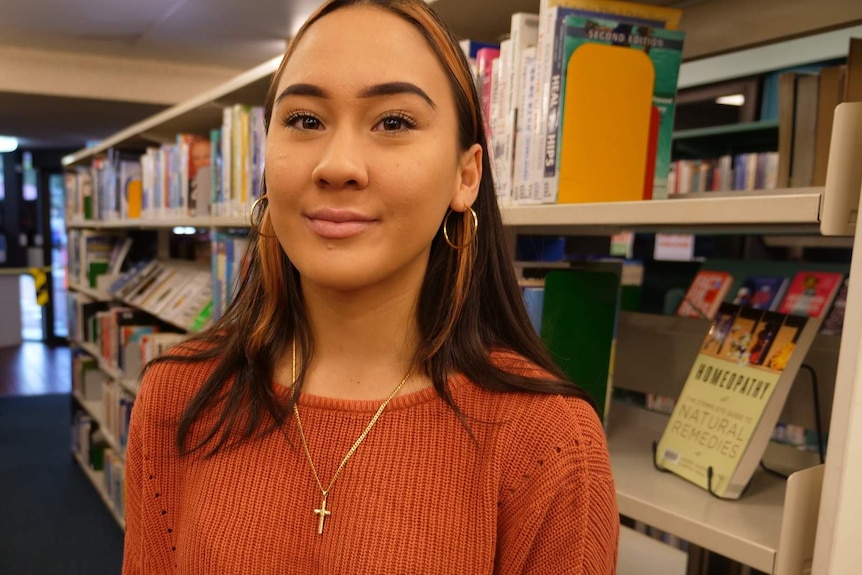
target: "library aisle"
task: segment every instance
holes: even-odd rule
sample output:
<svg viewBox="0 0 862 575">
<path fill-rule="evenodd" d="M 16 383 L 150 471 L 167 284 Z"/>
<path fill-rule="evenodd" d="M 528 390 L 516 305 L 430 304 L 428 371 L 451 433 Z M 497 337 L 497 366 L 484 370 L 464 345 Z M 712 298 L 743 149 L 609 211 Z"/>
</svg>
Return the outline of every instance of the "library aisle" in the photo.
<svg viewBox="0 0 862 575">
<path fill-rule="evenodd" d="M 0 526 L 0 573 L 7 575 L 114 575 L 121 572 L 123 533 L 70 453 L 71 408 L 70 353 L 68 347 L 50 348 L 40 343 L 26 343 L 19 347 L 0 349 L 0 492 L 6 494 L 2 507 Z"/>
</svg>

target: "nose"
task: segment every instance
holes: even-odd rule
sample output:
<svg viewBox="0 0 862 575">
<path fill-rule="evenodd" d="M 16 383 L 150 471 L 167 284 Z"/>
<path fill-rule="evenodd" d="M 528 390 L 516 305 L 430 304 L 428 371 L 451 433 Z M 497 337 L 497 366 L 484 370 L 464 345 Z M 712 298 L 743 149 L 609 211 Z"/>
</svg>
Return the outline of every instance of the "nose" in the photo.
<svg viewBox="0 0 862 575">
<path fill-rule="evenodd" d="M 367 186 L 368 180 L 368 174 L 365 158 L 362 147 L 361 138 L 350 130 L 344 129 L 333 131 L 312 174 L 315 184 L 323 188 L 336 189 L 350 188 L 361 189 Z"/>
</svg>

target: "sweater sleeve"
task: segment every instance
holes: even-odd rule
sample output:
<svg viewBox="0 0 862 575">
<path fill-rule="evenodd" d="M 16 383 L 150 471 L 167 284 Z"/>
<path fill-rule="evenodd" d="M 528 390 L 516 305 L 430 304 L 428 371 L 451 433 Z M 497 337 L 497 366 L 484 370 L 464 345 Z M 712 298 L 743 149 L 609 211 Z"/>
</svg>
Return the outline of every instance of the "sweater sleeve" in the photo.
<svg viewBox="0 0 862 575">
<path fill-rule="evenodd" d="M 143 423 L 145 407 L 144 402 L 145 397 L 140 393 L 133 405 L 130 421 L 125 459 L 125 520 L 126 524 L 123 563 L 122 571 L 123 575 L 134 575 L 143 573 L 142 564 L 142 535 L 141 528 L 143 468 Z"/>
<path fill-rule="evenodd" d="M 173 571 L 174 562 L 170 550 L 173 545 L 170 534 L 172 530 L 165 520 L 165 508 L 167 497 L 160 497 L 167 485 L 171 485 L 170 470 L 158 462 L 172 461 L 173 449 L 172 443 L 175 426 L 166 425 L 166 421 L 173 421 L 175 407 L 169 398 L 174 397 L 177 379 L 174 369 L 164 364 L 157 364 L 146 372 L 132 408 L 125 461 L 125 519 L 126 525 L 122 574 L 129 575 L 168 573 Z"/>
<path fill-rule="evenodd" d="M 514 482 L 504 487 L 503 491 L 496 571 L 499 575 L 547 575 L 564 573 L 575 575 L 613 575 L 616 571 L 619 524 L 615 490 L 604 433 L 599 419 L 588 405 L 581 400 L 565 399 L 570 417 L 563 417 L 558 433 L 548 434 L 534 447 L 534 451 L 523 456 L 520 469 L 514 474 Z"/>
</svg>

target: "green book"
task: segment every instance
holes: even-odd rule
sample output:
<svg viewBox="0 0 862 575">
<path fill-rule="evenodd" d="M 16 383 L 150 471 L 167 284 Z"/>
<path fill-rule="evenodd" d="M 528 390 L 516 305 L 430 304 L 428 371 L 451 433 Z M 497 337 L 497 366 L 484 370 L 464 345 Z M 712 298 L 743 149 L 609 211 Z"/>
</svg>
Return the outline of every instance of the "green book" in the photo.
<svg viewBox="0 0 862 575">
<path fill-rule="evenodd" d="M 606 427 L 612 387 L 612 372 L 620 292 L 620 277 L 618 273 L 575 270 L 555 270 L 546 275 L 544 301 L 542 316 L 542 338 L 556 363 L 572 381 L 585 390 L 593 400 Z"/>
</svg>

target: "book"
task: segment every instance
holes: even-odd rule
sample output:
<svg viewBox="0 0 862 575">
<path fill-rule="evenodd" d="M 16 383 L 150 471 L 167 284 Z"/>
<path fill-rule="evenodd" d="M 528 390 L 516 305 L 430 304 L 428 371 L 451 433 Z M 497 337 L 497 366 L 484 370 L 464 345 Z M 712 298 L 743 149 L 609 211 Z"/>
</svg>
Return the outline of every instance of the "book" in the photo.
<svg viewBox="0 0 862 575">
<path fill-rule="evenodd" d="M 701 270 L 695 276 L 676 312 L 676 316 L 685 317 L 713 319 L 720 306 L 730 289 L 733 279 L 730 273 L 721 271 Z"/>
<path fill-rule="evenodd" d="M 705 489 L 709 488 L 719 497 L 735 499 L 741 496 L 757 468 L 775 427 L 796 374 L 823 320 L 723 303 L 712 321 L 656 449 L 656 464 Z"/>
<path fill-rule="evenodd" d="M 816 123 L 816 138 L 814 156 L 814 167 L 812 185 L 817 186 L 824 186 L 826 181 L 826 175 L 831 137 L 835 108 L 842 102 L 846 72 L 846 66 L 840 65 L 824 68 L 820 72 L 817 118 Z"/>
<path fill-rule="evenodd" d="M 832 307 L 825 319 L 820 332 L 831 335 L 840 335 L 843 329 L 844 317 L 848 292 L 848 288 L 849 278 L 845 278 L 836 296 Z"/>
<path fill-rule="evenodd" d="M 819 77 L 815 75 L 799 75 L 796 80 L 796 88 L 794 118 L 792 155 L 790 165 L 790 187 L 806 187 L 812 185 L 814 172 L 815 150 L 817 135 L 817 126 L 819 83 Z"/>
<path fill-rule="evenodd" d="M 796 84 L 798 73 L 794 72 L 787 72 L 779 75 L 777 81 L 777 103 L 779 128 L 778 133 L 778 160 L 779 158 L 777 181 L 777 188 L 789 188 L 793 148 L 794 123 L 796 103 Z"/>
<path fill-rule="evenodd" d="M 562 20 L 567 16 L 598 17 L 604 15 L 609 18 L 640 24 L 648 23 L 657 28 L 675 29 L 679 27 L 682 11 L 678 9 L 616 0 L 541 0 L 539 7 L 538 38 L 536 55 L 539 67 L 537 95 L 539 99 L 535 130 L 537 140 L 533 164 L 536 170 L 536 177 L 541 178 L 540 190 L 543 202 L 550 203 L 557 201 L 560 160 L 558 154 L 559 138 L 555 144 L 551 139 L 561 137 L 558 129 L 549 131 L 548 125 L 563 126 L 552 110 L 552 92 L 558 92 L 557 99 L 562 99 L 566 93 L 559 90 L 559 82 L 553 79 L 553 68 L 557 59 L 559 41 L 557 37 Z M 552 176 L 542 177 L 553 168 L 547 164 L 552 152 L 556 157 Z M 561 73 L 565 74 L 568 60 L 559 59 Z"/>
<path fill-rule="evenodd" d="M 572 110 L 575 103 L 566 100 L 566 91 L 569 80 L 567 70 L 572 55 L 582 46 L 589 43 L 597 43 L 640 51 L 647 55 L 652 69 L 652 82 L 649 87 L 652 106 L 648 111 L 645 129 L 637 135 L 643 142 L 643 170 L 639 170 L 641 187 L 630 199 L 667 198 L 667 180 L 670 170 L 674 107 L 677 83 L 682 56 L 683 31 L 663 29 L 663 23 L 645 20 L 569 11 L 557 8 L 557 14 L 568 14 L 556 22 L 553 64 L 550 79 L 550 97 L 542 147 L 544 151 L 543 173 L 544 183 L 551 200 L 558 195 L 559 178 L 562 167 L 562 133 L 566 109 Z M 584 90 L 583 86 L 594 87 L 589 78 L 582 77 L 577 89 Z M 614 104 L 626 105 L 627 99 L 607 99 L 606 106 Z M 608 161 L 624 161 L 618 152 L 610 154 Z M 608 129 L 607 134 L 618 137 L 620 130 Z M 625 71 L 621 69 L 617 73 L 625 76 Z"/>
<path fill-rule="evenodd" d="M 647 173 L 654 173 L 650 196 L 657 198 L 667 198 L 667 179 L 670 171 L 674 105 L 678 76 L 682 58 L 683 32 L 633 24 L 612 18 L 598 19 L 569 16 L 564 20 L 565 29 L 563 59 L 567 64 L 560 90 L 563 95 L 558 112 L 560 129 L 558 134 L 556 155 L 559 175 L 558 203 L 599 201 L 644 200 Z M 651 130 L 655 109 L 659 115 L 657 131 Z M 655 163 L 647 169 L 652 147 L 655 153 Z M 648 140 L 651 133 L 658 134 L 655 146 Z"/>
<path fill-rule="evenodd" d="M 544 296 L 544 287 L 540 286 L 523 286 L 522 292 L 527 313 L 534 328 L 537 334 L 541 336 L 542 312 Z"/>
<path fill-rule="evenodd" d="M 564 373 L 575 383 L 587 392 L 595 403 L 603 422 L 607 427 L 612 389 L 612 371 L 619 306 L 620 278 L 619 273 L 578 270 L 553 270 L 546 275 L 542 311 L 541 336 L 552 356 Z"/>
<path fill-rule="evenodd" d="M 795 274 L 777 311 L 783 313 L 822 318 L 841 286 L 844 275 L 838 272 L 810 271 L 801 271 Z"/>
<path fill-rule="evenodd" d="M 857 102 L 862 101 L 862 38 L 851 38 L 848 50 L 846 78 L 843 97 L 843 102 Z"/>
<path fill-rule="evenodd" d="M 790 282 L 789 278 L 778 276 L 747 276 L 739 287 L 733 300 L 733 304 L 764 310 L 774 310 L 781 300 L 786 289 Z"/>
</svg>

